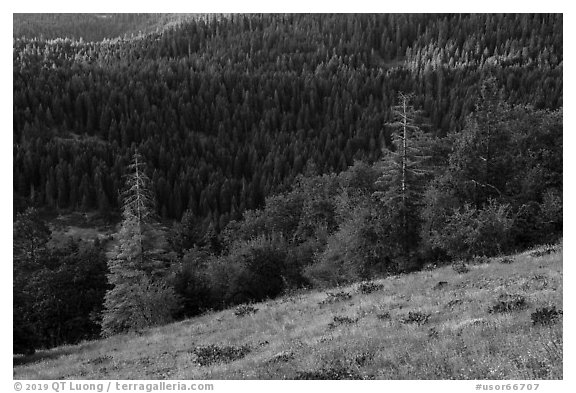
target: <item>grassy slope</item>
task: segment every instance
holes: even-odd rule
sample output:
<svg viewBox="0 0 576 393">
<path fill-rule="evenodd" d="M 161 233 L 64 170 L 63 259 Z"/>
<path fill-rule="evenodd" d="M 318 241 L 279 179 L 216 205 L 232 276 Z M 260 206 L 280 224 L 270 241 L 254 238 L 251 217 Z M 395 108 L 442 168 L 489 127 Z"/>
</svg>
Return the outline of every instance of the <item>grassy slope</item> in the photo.
<svg viewBox="0 0 576 393">
<path fill-rule="evenodd" d="M 562 309 L 562 250 L 560 245 L 556 253 L 539 257 L 532 256 L 527 252 L 513 256 L 514 263 L 503 264 L 496 261 L 471 267 L 468 273 L 460 274 L 448 267 L 378 280 L 385 287 L 368 295 L 357 292 L 357 285 L 341 289 L 354 294 L 351 299 L 331 304 L 318 304 L 327 298 L 326 293 L 315 291 L 257 304 L 258 313 L 238 318 L 232 310 L 217 312 L 143 332 L 116 336 L 108 339 L 42 351 L 28 358 L 15 358 L 14 379 L 57 379 L 61 378 L 102 379 L 270 379 L 293 378 L 302 370 L 339 369 L 366 378 L 401 379 L 562 379 L 562 322 L 549 327 L 531 325 L 531 313 L 537 308 L 551 304 Z M 241 360 L 204 366 L 196 364 L 195 346 L 210 345 L 249 345 L 252 351 Z M 501 293 L 524 294 L 529 304 L 528 309 L 493 315 L 487 311 Z M 401 323 L 409 311 L 419 311 L 432 314 L 428 322 L 422 325 Z M 359 318 L 357 323 L 328 328 L 335 315 Z M 388 311 L 391 319 L 380 319 L 376 316 Z M 433 289 L 440 280 L 448 283 L 441 289 Z M 437 337 L 431 337 L 430 328 L 436 329 Z"/>
</svg>

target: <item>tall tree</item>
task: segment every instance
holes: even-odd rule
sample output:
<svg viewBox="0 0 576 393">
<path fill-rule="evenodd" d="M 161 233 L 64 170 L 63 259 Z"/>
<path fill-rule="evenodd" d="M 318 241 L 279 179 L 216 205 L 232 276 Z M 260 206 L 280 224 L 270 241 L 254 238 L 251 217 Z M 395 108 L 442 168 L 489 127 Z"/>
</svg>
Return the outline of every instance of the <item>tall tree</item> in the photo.
<svg viewBox="0 0 576 393">
<path fill-rule="evenodd" d="M 154 200 L 150 191 L 150 180 L 145 172 L 145 163 L 141 155 L 135 153 L 129 167 L 129 173 L 126 179 L 126 190 L 124 194 L 122 227 L 117 235 L 117 244 L 110 256 L 108 263 L 109 272 L 108 280 L 112 287 L 106 294 L 104 307 L 102 331 L 106 335 L 133 330 L 169 322 L 177 306 L 177 301 L 173 289 L 165 282 L 170 269 L 170 261 L 166 254 L 164 234 L 158 227 L 154 213 Z"/>
<path fill-rule="evenodd" d="M 419 213 L 422 195 L 426 179 L 431 172 L 427 162 L 430 157 L 427 153 L 430 148 L 431 140 L 416 123 L 418 113 L 411 103 L 413 96 L 399 92 L 398 97 L 398 104 L 391 109 L 395 120 L 388 125 L 393 126 L 392 139 L 392 150 L 384 149 L 384 156 L 380 163 L 381 175 L 376 183 L 379 190 L 375 194 L 384 208 L 385 214 L 389 221 L 391 233 L 387 236 L 393 248 L 399 246 L 399 252 L 405 256 L 417 245 L 419 238 L 419 228 L 420 222 Z"/>
</svg>

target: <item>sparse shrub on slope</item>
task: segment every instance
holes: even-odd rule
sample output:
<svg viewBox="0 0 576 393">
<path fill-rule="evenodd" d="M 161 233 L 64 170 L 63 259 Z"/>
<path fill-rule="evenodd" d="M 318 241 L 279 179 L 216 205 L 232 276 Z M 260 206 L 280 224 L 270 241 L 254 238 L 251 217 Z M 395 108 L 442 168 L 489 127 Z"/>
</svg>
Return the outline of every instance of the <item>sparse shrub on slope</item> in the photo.
<svg viewBox="0 0 576 393">
<path fill-rule="evenodd" d="M 334 366 L 312 371 L 299 371 L 294 378 L 296 380 L 360 380 L 364 379 L 358 372 L 352 369 L 341 366 Z"/>
<path fill-rule="evenodd" d="M 372 282 L 361 282 L 358 287 L 358 291 L 363 294 L 369 294 L 376 291 L 382 290 L 385 286 L 383 284 L 379 284 Z"/>
<path fill-rule="evenodd" d="M 421 325 L 427 323 L 431 315 L 432 314 L 427 314 L 423 312 L 417 311 L 410 311 L 406 316 L 401 319 L 401 322 L 405 324 L 414 324 Z"/>
<path fill-rule="evenodd" d="M 348 300 L 352 298 L 352 296 L 350 293 L 342 291 L 338 291 L 340 292 L 327 292 L 326 295 L 327 295 L 326 299 L 325 299 L 319 303 L 321 305 L 334 303 Z"/>
<path fill-rule="evenodd" d="M 209 345 L 207 346 L 201 346 L 194 348 L 191 352 L 195 354 L 197 363 L 202 366 L 207 366 L 216 363 L 227 363 L 241 359 L 251 352 L 251 349 L 247 346 L 225 346 Z"/>
<path fill-rule="evenodd" d="M 457 262 L 452 265 L 453 269 L 456 273 L 463 274 L 468 273 L 470 270 L 466 264 L 467 263 L 461 262 Z"/>
<path fill-rule="evenodd" d="M 381 320 L 390 320 L 391 318 L 390 312 L 386 311 L 384 312 L 383 312 L 376 314 L 376 317 Z"/>
<path fill-rule="evenodd" d="M 562 310 L 557 310 L 555 306 L 548 307 L 538 308 L 535 312 L 531 314 L 531 318 L 533 325 L 544 325 L 542 326 L 551 325 L 557 323 L 560 316 L 563 313 Z"/>
<path fill-rule="evenodd" d="M 241 317 L 249 315 L 254 314 L 258 311 L 258 309 L 250 305 L 241 305 L 235 308 L 234 314 L 238 317 Z"/>
<path fill-rule="evenodd" d="M 357 323 L 358 319 L 359 318 L 353 318 L 346 316 L 333 316 L 333 321 L 329 323 L 328 327 L 329 329 L 333 329 L 341 325 L 349 325 Z"/>
<path fill-rule="evenodd" d="M 551 245 L 545 245 L 531 252 L 529 256 L 537 258 L 544 256 L 557 252 L 557 250 L 555 246 Z"/>
<path fill-rule="evenodd" d="M 492 313 L 502 313 L 522 310 L 527 308 L 528 306 L 526 299 L 523 295 L 517 294 L 501 294 L 496 302 L 490 307 L 489 312 Z"/>
</svg>

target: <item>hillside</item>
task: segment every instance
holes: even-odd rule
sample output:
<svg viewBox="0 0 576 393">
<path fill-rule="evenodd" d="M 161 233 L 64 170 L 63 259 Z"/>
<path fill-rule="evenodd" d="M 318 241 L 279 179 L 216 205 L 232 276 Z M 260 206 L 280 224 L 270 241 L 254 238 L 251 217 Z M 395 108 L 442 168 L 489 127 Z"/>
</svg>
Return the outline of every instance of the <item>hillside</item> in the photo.
<svg viewBox="0 0 576 393">
<path fill-rule="evenodd" d="M 42 37 L 46 39 L 66 38 L 82 39 L 86 41 L 100 41 L 104 39 L 113 39 L 119 37 L 150 33 L 151 32 L 161 31 L 165 28 L 170 27 L 182 22 L 199 16 L 199 14 L 127 14 L 89 14 L 61 13 L 41 14 L 27 13 L 25 14 L 13 14 L 13 38 L 27 37 L 29 38 Z"/>
<path fill-rule="evenodd" d="M 562 379 L 562 319 L 548 325 L 532 324 L 531 313 L 550 305 L 562 310 L 562 245 L 552 247 L 542 247 L 509 257 L 480 260 L 467 269 L 448 266 L 380 279 L 360 289 L 358 284 L 331 290 L 300 293 L 253 305 L 257 312 L 245 307 L 243 316 L 235 315 L 240 309 L 210 313 L 169 325 L 126 335 L 38 352 L 30 357 L 14 357 L 14 379 L 292 379 L 296 378 L 329 379 L 375 378 L 380 379 Z M 551 321 L 545 315 L 539 321 Z"/>
<path fill-rule="evenodd" d="M 312 164 L 320 174 L 344 171 L 357 160 L 373 163 L 382 157 L 382 149 L 391 148 L 391 110 L 399 91 L 414 93 L 414 107 L 423 111 L 420 122 L 429 134 L 439 136 L 461 132 L 481 95 L 482 82 L 493 77 L 502 99 L 513 105 L 527 105 L 538 110 L 556 110 L 562 107 L 563 46 L 561 14 L 515 15 L 366 14 L 362 15 L 322 15 L 246 14 L 204 18 L 175 15 L 130 14 L 120 15 L 84 14 L 73 18 L 49 14 L 27 16 L 40 25 L 30 27 L 33 33 L 14 32 L 13 55 L 14 177 L 13 187 L 15 212 L 22 212 L 27 206 L 79 210 L 119 211 L 123 171 L 135 147 L 149 163 L 158 212 L 163 218 L 179 220 L 188 209 L 207 227 L 212 223 L 217 233 L 247 210 L 263 207 L 266 197 L 287 190 Z M 102 42 L 89 40 L 126 34 L 127 38 Z M 139 30 L 151 32 L 137 39 L 128 38 Z M 48 39 L 81 36 L 85 39 Z M 41 32 L 45 39 L 33 39 Z"/>
</svg>

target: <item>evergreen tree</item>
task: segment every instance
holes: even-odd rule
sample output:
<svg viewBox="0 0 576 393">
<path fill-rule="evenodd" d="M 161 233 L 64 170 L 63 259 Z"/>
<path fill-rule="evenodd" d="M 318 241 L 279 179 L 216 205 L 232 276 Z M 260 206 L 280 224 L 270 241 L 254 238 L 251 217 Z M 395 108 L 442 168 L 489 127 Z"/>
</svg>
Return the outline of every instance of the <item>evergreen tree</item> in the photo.
<svg viewBox="0 0 576 393">
<path fill-rule="evenodd" d="M 390 251 L 395 256 L 402 255 L 406 257 L 417 246 L 419 239 L 420 211 L 422 195 L 426 180 L 431 171 L 427 162 L 429 158 L 427 152 L 430 148 L 431 140 L 416 123 L 417 112 L 411 104 L 411 95 L 399 93 L 398 98 L 399 104 L 391 109 L 396 120 L 389 124 L 395 129 L 392 133 L 392 140 L 393 150 L 384 150 L 384 156 L 380 163 L 381 175 L 375 184 L 380 190 L 373 195 L 380 201 L 386 219 L 389 233 L 386 237 Z"/>
<path fill-rule="evenodd" d="M 108 280 L 113 287 L 106 294 L 104 307 L 102 332 L 106 335 L 133 330 L 169 322 L 177 306 L 177 301 L 173 289 L 166 284 L 170 263 L 165 253 L 164 237 L 162 231 L 158 229 L 154 214 L 154 201 L 150 191 L 150 181 L 145 172 L 145 164 L 142 157 L 136 152 L 129 167 L 130 172 L 126 181 L 126 190 L 124 195 L 122 227 L 117 236 L 118 243 L 108 262 L 109 273 Z"/>
</svg>

